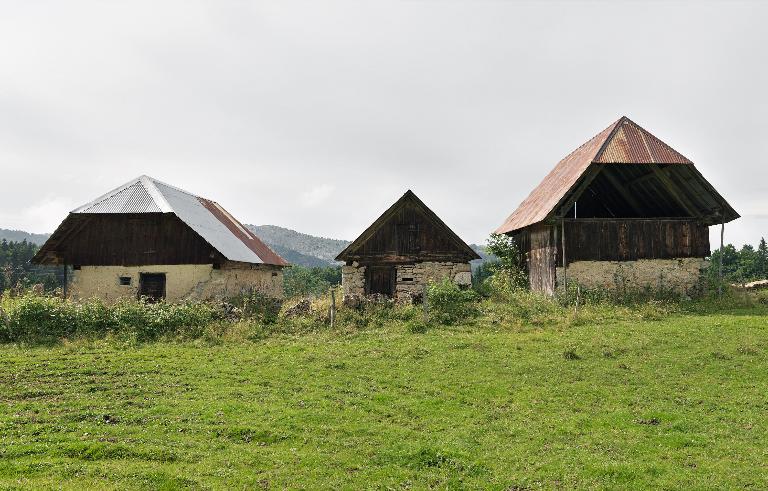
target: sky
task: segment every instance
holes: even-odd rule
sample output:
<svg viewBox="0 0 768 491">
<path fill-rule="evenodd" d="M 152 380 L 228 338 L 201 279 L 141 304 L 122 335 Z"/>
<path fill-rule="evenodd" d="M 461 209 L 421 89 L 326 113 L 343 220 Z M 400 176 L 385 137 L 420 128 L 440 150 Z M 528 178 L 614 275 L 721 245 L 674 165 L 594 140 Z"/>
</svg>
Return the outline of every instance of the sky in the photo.
<svg viewBox="0 0 768 491">
<path fill-rule="evenodd" d="M 219 202 L 243 223 L 279 225 L 318 236 L 353 239 L 409 188 L 468 242 L 483 243 L 560 159 L 624 114 L 690 159 L 743 217 L 726 225 L 726 242 L 755 244 L 768 228 L 768 2 L 543 2 L 423 1 L 386 2 L 111 1 L 0 1 L 0 227 L 50 233 L 72 209 L 143 173 Z M 719 243 L 719 232 L 712 228 L 713 245 Z"/>
</svg>

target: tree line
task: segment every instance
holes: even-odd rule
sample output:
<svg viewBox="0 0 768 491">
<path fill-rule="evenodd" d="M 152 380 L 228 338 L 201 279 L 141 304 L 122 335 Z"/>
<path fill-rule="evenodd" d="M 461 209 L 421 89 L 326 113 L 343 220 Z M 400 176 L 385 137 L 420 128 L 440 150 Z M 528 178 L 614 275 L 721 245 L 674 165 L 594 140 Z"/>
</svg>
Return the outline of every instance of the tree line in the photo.
<svg viewBox="0 0 768 491">
<path fill-rule="evenodd" d="M 53 290 L 61 285 L 63 272 L 58 268 L 34 265 L 29 262 L 40 247 L 35 244 L 24 240 L 20 242 L 8 241 L 4 238 L 0 243 L 0 292 L 14 288 L 28 288 L 35 284 L 42 284 L 46 290 Z"/>
<path fill-rule="evenodd" d="M 756 280 L 768 279 L 768 246 L 764 237 L 760 239 L 757 249 L 746 243 L 741 249 L 737 249 L 731 244 L 724 246 L 722 255 L 723 280 L 734 283 L 741 283 Z M 719 249 L 712 251 L 711 262 L 708 274 L 712 279 L 718 278 L 721 253 Z"/>
</svg>

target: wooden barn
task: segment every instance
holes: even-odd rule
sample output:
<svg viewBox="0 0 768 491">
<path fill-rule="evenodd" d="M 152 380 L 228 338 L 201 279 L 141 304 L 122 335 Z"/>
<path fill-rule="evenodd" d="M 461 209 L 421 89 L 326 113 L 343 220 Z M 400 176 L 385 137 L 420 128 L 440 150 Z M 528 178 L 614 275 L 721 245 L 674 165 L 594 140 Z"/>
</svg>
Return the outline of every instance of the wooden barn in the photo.
<svg viewBox="0 0 768 491">
<path fill-rule="evenodd" d="M 727 223 L 740 216 L 702 175 L 691 161 L 626 117 L 622 117 L 560 161 L 556 166 L 495 232 L 513 235 L 526 256 L 531 289 L 552 295 L 558 287 L 571 280 L 585 287 L 658 288 L 689 292 L 699 289 L 701 273 L 708 263 L 703 259 L 710 255 L 709 226 Z"/>
<path fill-rule="evenodd" d="M 375 294 L 379 294 L 402 300 L 411 300 L 420 296 L 425 285 L 431 281 L 451 280 L 459 285 L 466 286 L 471 285 L 471 273 L 470 260 L 479 259 L 478 254 L 461 239 L 431 210 L 414 194 L 414 193 L 409 190 L 386 211 L 354 241 L 337 256 L 336 260 L 346 262 L 342 269 L 342 281 L 345 298 Z"/>
<path fill-rule="evenodd" d="M 231 297 L 244 291 L 257 290 L 274 297 L 282 296 L 282 268 L 288 264 L 218 204 L 146 176 L 141 176 L 72 211 L 38 252 L 32 261 L 39 264 L 71 266 L 72 278 L 64 292 L 71 298 L 80 299 L 97 297 L 109 301 L 127 297 L 144 297 L 150 300 L 166 299 L 170 301 L 207 299 Z"/>
</svg>

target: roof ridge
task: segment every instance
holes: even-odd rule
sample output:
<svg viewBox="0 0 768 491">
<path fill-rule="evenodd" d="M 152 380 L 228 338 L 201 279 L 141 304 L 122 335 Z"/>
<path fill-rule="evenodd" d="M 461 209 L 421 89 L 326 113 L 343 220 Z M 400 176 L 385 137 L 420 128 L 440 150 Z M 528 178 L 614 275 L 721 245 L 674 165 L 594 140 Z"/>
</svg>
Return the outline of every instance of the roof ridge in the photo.
<svg viewBox="0 0 768 491">
<path fill-rule="evenodd" d="M 569 153 L 558 162 L 559 163 L 567 159 L 592 142 L 608 129 L 613 127 L 612 131 L 609 133 L 604 142 L 603 145 L 607 142 L 618 127 L 620 122 L 625 119 L 629 119 L 625 116 L 620 117 L 620 118 L 609 125 Z M 603 147 L 602 145 L 598 152 L 591 158 L 595 159 Z"/>
</svg>

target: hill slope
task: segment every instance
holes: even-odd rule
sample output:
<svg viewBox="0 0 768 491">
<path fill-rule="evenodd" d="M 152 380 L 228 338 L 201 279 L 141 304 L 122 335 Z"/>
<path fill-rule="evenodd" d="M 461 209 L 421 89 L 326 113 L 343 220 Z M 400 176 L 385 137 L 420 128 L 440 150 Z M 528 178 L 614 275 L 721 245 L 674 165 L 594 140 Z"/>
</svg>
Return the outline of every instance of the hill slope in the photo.
<svg viewBox="0 0 768 491">
<path fill-rule="evenodd" d="M 18 230 L 0 229 L 0 241 L 4 239 L 8 241 L 18 242 L 25 241 L 40 245 L 46 241 L 50 234 L 40 234 L 30 233 Z"/>
<path fill-rule="evenodd" d="M 305 266 L 326 266 L 339 264 L 333 258 L 351 242 L 345 240 L 317 237 L 274 225 L 245 225 L 251 230 L 263 241 L 290 263 Z"/>
</svg>

